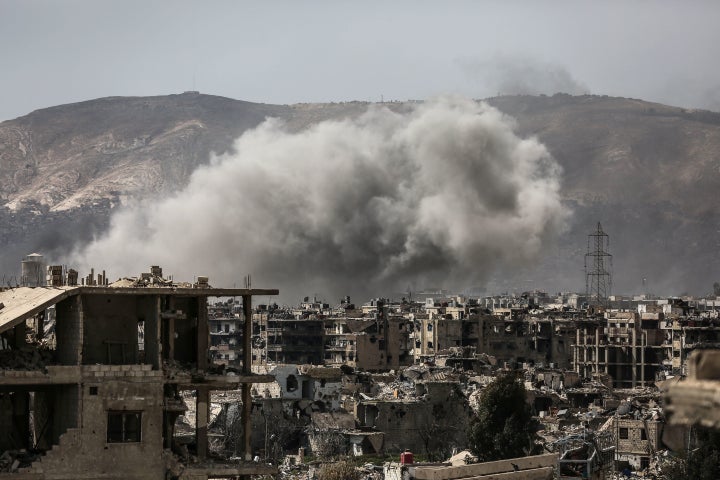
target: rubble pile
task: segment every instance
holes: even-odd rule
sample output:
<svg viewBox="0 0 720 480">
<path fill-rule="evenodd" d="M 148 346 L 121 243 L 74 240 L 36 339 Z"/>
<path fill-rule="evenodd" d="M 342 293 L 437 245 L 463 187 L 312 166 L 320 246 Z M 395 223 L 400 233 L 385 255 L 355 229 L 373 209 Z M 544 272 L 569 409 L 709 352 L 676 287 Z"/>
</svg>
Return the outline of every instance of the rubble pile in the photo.
<svg viewBox="0 0 720 480">
<path fill-rule="evenodd" d="M 19 468 L 26 468 L 40 456 L 36 454 L 31 453 L 23 449 L 19 450 L 10 450 L 4 451 L 0 457 L 0 473 L 13 473 L 17 472 Z"/>
<path fill-rule="evenodd" d="M 55 357 L 55 351 L 43 348 L 38 349 L 26 349 L 12 350 L 10 349 L 0 350 L 0 369 L 19 370 L 38 370 L 47 373 L 46 369 L 46 365 L 54 363 Z"/>
</svg>

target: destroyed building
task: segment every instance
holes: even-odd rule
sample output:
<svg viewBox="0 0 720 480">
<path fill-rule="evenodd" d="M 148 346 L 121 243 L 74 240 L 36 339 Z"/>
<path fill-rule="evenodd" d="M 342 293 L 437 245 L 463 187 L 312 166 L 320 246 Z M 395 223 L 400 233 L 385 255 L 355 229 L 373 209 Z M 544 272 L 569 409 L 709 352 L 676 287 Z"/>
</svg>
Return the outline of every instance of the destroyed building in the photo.
<svg viewBox="0 0 720 480">
<path fill-rule="evenodd" d="M 82 471 L 84 478 L 151 479 L 164 478 L 200 478 L 275 473 L 275 467 L 251 462 L 250 429 L 246 428 L 240 443 L 241 460 L 230 460 L 228 456 L 210 455 L 208 441 L 210 392 L 241 388 L 248 421 L 250 405 L 250 385 L 273 381 L 271 376 L 250 374 L 249 344 L 240 373 L 227 373 L 212 367 L 209 356 L 210 337 L 207 302 L 209 297 L 242 297 L 245 316 L 250 316 L 252 296 L 278 294 L 277 290 L 249 289 L 222 289 L 160 281 L 149 274 L 138 279 L 127 279 L 108 286 L 64 286 L 6 289 L 0 292 L 0 405 L 0 430 L 8 433 L 0 437 L 0 449 L 16 456 L 7 478 L 74 479 Z M 193 439 L 189 445 L 179 445 L 174 434 L 176 419 L 186 411 L 179 394 L 192 391 L 197 411 Z M 28 320 L 41 318 L 53 306 L 55 344 L 44 344 L 44 322 L 34 322 L 36 331 L 28 331 Z M 247 344 L 252 335 L 245 335 L 242 340 Z"/>
<path fill-rule="evenodd" d="M 319 365 L 323 363 L 324 356 L 322 339 L 324 331 L 324 324 L 322 320 L 311 318 L 286 318 L 272 316 L 274 317 L 265 317 L 264 323 L 261 328 L 262 341 L 265 346 L 265 359 L 270 362 L 282 364 L 312 364 Z"/>
<path fill-rule="evenodd" d="M 213 363 L 220 365 L 239 366 L 243 357 L 243 349 L 242 336 L 244 320 L 241 303 L 237 303 L 233 300 L 223 301 L 208 306 L 208 317 L 210 336 L 210 350 Z"/>
<path fill-rule="evenodd" d="M 298 308 L 258 311 L 254 314 L 255 336 L 253 358 L 257 364 L 280 363 L 343 365 L 373 371 L 391 370 L 425 362 L 436 362 L 454 349 L 475 348 L 475 356 L 490 356 L 500 365 L 521 368 L 535 366 L 575 370 L 582 378 L 610 377 L 615 388 L 646 387 L 669 376 L 682 374 L 687 357 L 692 350 L 720 345 L 720 307 L 707 301 L 694 304 L 676 299 L 622 299 L 611 297 L 608 306 L 579 311 L 565 303 L 580 297 L 567 294 L 552 298 L 538 294 L 522 297 L 490 297 L 476 300 L 457 297 L 439 301 L 431 298 L 424 303 L 404 300 L 396 303 L 383 299 L 373 300 L 360 309 L 338 308 L 333 309 L 322 303 L 305 303 Z"/>
<path fill-rule="evenodd" d="M 426 381 L 418 377 L 411 384 L 414 392 L 407 394 L 400 388 L 393 388 L 391 395 L 362 396 L 354 402 L 354 412 L 360 430 L 367 432 L 382 432 L 383 440 L 383 452 L 398 453 L 406 449 L 423 453 L 429 457 L 442 458 L 450 455 L 453 450 L 467 448 L 467 429 L 472 413 L 469 403 L 458 382 L 447 379 L 443 374 L 438 377 L 429 374 Z"/>
<path fill-rule="evenodd" d="M 257 344 L 255 348 L 255 364 L 289 364 L 344 365 L 371 371 L 379 371 L 392 369 L 413 364 L 410 337 L 412 322 L 402 316 L 391 314 L 382 302 L 377 302 L 364 316 L 357 310 L 337 312 L 309 310 L 307 305 L 288 311 L 263 312 L 255 314 Z"/>
</svg>

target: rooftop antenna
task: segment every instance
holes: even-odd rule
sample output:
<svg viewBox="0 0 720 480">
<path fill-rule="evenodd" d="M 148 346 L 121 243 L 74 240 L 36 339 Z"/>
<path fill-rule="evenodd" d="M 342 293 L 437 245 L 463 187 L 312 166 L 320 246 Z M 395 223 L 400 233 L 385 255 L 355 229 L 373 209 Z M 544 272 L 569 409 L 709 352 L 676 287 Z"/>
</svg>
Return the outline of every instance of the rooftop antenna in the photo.
<svg viewBox="0 0 720 480">
<path fill-rule="evenodd" d="M 586 286 L 586 294 L 588 298 L 589 305 L 594 306 L 607 306 L 608 296 L 610 295 L 612 283 L 612 276 L 610 270 L 612 266 L 612 255 L 608 252 L 609 246 L 609 237 L 602 229 L 600 222 L 598 222 L 596 231 L 588 235 L 588 248 L 585 258 Z"/>
</svg>

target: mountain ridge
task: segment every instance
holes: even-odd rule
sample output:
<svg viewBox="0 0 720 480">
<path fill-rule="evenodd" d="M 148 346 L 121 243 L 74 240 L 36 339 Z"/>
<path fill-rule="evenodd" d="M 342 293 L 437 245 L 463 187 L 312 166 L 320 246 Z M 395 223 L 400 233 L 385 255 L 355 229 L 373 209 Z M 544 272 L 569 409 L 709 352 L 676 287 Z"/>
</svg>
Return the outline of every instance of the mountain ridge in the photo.
<svg viewBox="0 0 720 480">
<path fill-rule="evenodd" d="M 682 108 L 618 97 L 557 95 L 551 96 L 501 96 L 484 100 L 514 119 L 519 136 L 535 136 L 544 143 L 563 169 L 563 197 L 575 213 L 568 230 L 561 238 L 551 258 L 543 258 L 541 268 L 550 273 L 541 276 L 559 288 L 566 287 L 561 281 L 571 269 L 577 291 L 584 283 L 580 270 L 586 235 L 601 220 L 618 250 L 620 288 L 627 290 L 639 289 L 640 279 L 650 277 L 656 287 L 707 291 L 720 266 L 714 252 L 720 244 L 717 191 L 720 187 L 720 113 Z M 300 130 L 323 120 L 358 116 L 371 104 L 365 101 L 322 104 L 268 105 L 191 92 L 181 94 L 149 97 L 107 97 L 37 110 L 25 116 L 0 123 L 0 220 L 5 248 L 0 261 L 0 272 L 15 272 L 22 254 L 37 250 L 58 256 L 73 243 L 81 244 L 106 229 L 112 210 L 131 199 L 150 199 L 180 190 L 197 167 L 207 164 L 211 155 L 232 151 L 234 140 L 269 117 L 281 118 L 290 130 Z M 384 105 L 398 111 L 413 108 L 413 103 L 392 102 Z M 498 288 L 518 280 L 522 275 L 498 280 Z"/>
</svg>

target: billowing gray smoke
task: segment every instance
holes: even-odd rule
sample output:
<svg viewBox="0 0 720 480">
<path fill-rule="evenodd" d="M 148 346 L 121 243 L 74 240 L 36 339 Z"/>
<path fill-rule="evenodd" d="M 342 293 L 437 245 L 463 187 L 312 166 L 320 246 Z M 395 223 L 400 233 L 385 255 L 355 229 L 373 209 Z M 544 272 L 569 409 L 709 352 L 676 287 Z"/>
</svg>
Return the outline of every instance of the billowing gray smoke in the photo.
<svg viewBox="0 0 720 480">
<path fill-rule="evenodd" d="M 252 274 L 254 287 L 280 288 L 282 301 L 295 301 L 302 295 L 317 293 L 333 300 L 346 293 L 366 297 L 430 284 L 453 289 L 479 285 L 500 266 L 510 267 L 532 261 L 548 239 L 563 228 L 567 213 L 560 200 L 560 168 L 536 139 L 519 139 L 513 132 L 513 121 L 488 105 L 457 97 L 442 97 L 401 114 L 382 107 L 373 107 L 356 119 L 322 122 L 298 133 L 289 133 L 279 121 L 271 119 L 236 140 L 236 154 L 218 157 L 192 175 L 188 187 L 171 198 L 130 208 L 115 215 L 109 232 L 76 254 L 76 264 L 106 268 L 114 276 L 137 274 L 152 264 L 162 265 L 178 279 L 206 274 L 216 286 L 240 286 L 243 275 Z"/>
<path fill-rule="evenodd" d="M 543 62 L 535 58 L 523 55 L 498 54 L 491 58 L 483 61 L 467 59 L 459 61 L 460 66 L 475 85 L 478 92 L 488 96 L 501 95 L 531 95 L 565 93 L 575 95 L 587 94 L 590 90 L 588 86 L 574 78 L 568 70 L 559 65 Z"/>
</svg>

